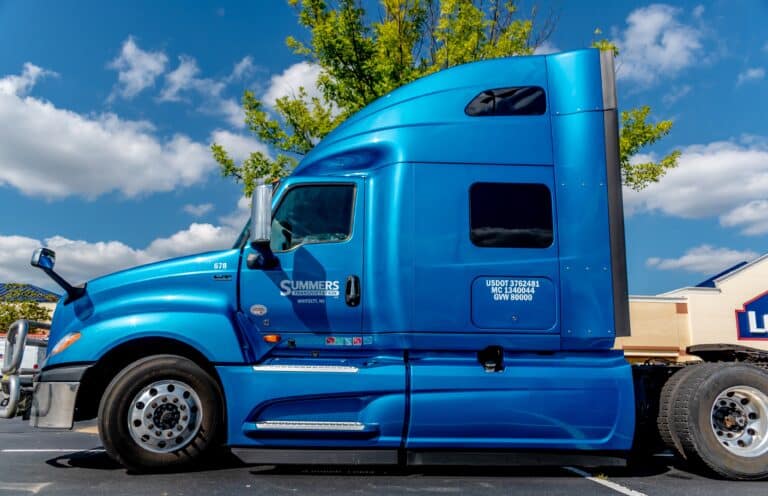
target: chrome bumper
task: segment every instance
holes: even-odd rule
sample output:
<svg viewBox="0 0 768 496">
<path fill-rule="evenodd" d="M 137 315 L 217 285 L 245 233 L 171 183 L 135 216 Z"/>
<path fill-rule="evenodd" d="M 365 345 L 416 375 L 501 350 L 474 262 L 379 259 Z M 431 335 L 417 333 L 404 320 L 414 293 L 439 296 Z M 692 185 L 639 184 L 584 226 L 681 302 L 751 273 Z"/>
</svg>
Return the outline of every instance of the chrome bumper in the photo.
<svg viewBox="0 0 768 496">
<path fill-rule="evenodd" d="M 0 381 L 0 418 L 10 418 L 21 415 L 25 417 L 29 415 L 32 404 L 32 384 L 37 371 L 21 369 L 26 345 L 45 349 L 48 341 L 28 339 L 28 331 L 33 328 L 44 329 L 50 329 L 49 324 L 24 320 L 20 320 L 13 323 L 10 327 L 7 335 Z"/>
</svg>

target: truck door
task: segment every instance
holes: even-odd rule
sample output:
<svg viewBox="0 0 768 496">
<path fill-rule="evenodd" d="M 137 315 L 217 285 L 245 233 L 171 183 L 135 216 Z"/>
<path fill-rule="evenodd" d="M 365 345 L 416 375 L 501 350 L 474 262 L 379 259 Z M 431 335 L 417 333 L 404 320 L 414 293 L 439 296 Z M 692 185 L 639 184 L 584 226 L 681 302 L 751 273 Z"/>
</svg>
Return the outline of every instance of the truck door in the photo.
<svg viewBox="0 0 768 496">
<path fill-rule="evenodd" d="M 357 178 L 338 179 L 297 177 L 289 178 L 274 197 L 271 248 L 279 263 L 274 269 L 248 268 L 247 257 L 256 253 L 249 245 L 244 248 L 240 287 L 241 309 L 248 316 L 250 339 L 257 349 L 256 364 L 249 367 L 233 367 L 223 371 L 225 387 L 236 392 L 239 399 L 227 405 L 230 422 L 229 440 L 231 444 L 250 447 L 397 448 L 401 444 L 405 410 L 405 367 L 402 355 L 381 353 L 373 347 L 371 334 L 362 333 L 362 307 L 366 295 L 360 292 L 363 271 L 364 199 L 364 180 Z M 279 334 L 279 343 L 265 347 L 263 337 L 269 334 Z"/>
<path fill-rule="evenodd" d="M 288 181 L 274 200 L 271 248 L 279 263 L 273 270 L 250 269 L 243 263 L 240 290 L 241 307 L 254 323 L 256 333 L 359 332 L 361 327 L 361 307 L 359 303 L 360 278 L 362 274 L 363 236 L 363 182 L 358 179 L 350 179 L 342 182 L 323 180 L 308 182 Z M 246 245 L 243 260 L 254 253 L 254 249 Z"/>
</svg>

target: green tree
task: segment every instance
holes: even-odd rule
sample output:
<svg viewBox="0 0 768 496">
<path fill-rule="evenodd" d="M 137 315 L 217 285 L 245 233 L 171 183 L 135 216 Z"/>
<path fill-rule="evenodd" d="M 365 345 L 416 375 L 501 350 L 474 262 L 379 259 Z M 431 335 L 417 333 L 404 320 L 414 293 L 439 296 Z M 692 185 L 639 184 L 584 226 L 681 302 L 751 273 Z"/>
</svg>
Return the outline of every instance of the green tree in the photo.
<svg viewBox="0 0 768 496">
<path fill-rule="evenodd" d="M 349 116 L 375 99 L 422 76 L 456 65 L 484 59 L 531 54 L 551 33 L 555 26 L 555 18 L 551 14 L 541 21 L 535 8 L 527 15 L 520 15 L 515 0 L 380 0 L 379 20 L 372 20 L 356 0 L 287 0 L 298 10 L 298 24 L 308 32 L 308 44 L 289 36 L 285 42 L 297 55 L 321 67 L 318 83 L 319 96 L 309 96 L 306 88 L 299 88 L 295 94 L 278 98 L 271 110 L 251 91 L 245 91 L 243 98 L 246 125 L 254 134 L 277 153 L 274 157 L 262 152 L 255 152 L 238 164 L 220 144 L 212 144 L 212 151 L 224 176 L 233 178 L 243 185 L 244 193 L 250 196 L 256 178 L 272 180 L 289 174 L 299 161 L 318 142 Z M 668 134 L 673 122 L 648 123 L 649 107 L 622 112 L 621 159 L 624 183 L 636 190 L 660 179 L 668 169 L 675 166 L 679 152 L 674 152 L 660 161 L 634 165 L 630 164 L 630 157 Z M 592 45 L 619 53 L 615 46 L 606 40 L 598 40 Z"/>
<path fill-rule="evenodd" d="M 38 293 L 28 288 L 24 285 L 15 283 L 6 284 L 6 291 L 0 303 L 0 332 L 4 333 L 15 320 L 24 319 L 39 321 L 49 321 L 51 317 L 51 312 L 39 303 L 28 299 L 34 296 L 38 296 Z M 55 302 L 56 298 L 52 296 L 46 299 L 50 302 Z"/>
</svg>

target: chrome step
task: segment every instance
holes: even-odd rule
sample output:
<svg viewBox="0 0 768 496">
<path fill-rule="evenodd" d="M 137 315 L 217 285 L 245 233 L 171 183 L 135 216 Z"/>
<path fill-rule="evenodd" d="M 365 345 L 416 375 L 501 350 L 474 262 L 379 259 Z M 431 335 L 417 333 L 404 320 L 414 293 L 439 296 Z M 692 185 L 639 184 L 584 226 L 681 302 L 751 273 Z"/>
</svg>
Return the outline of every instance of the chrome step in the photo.
<svg viewBox="0 0 768 496">
<path fill-rule="evenodd" d="M 366 430 L 366 425 L 359 422 L 318 421 L 299 421 L 265 420 L 255 422 L 255 427 L 259 430 L 282 431 L 290 430 L 313 431 L 361 432 Z"/>
</svg>

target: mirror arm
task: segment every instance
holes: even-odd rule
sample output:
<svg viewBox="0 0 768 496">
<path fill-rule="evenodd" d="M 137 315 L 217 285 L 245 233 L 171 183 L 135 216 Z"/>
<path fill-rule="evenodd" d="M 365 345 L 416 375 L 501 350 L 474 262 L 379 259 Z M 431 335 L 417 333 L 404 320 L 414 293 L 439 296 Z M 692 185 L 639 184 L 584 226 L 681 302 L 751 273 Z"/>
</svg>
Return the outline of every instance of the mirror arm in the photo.
<svg viewBox="0 0 768 496">
<path fill-rule="evenodd" d="M 271 269 L 277 267 L 279 264 L 279 259 L 274 254 L 270 247 L 269 242 L 259 242 L 253 241 L 251 245 L 255 252 L 249 253 L 246 260 L 247 265 L 249 269 Z"/>
<path fill-rule="evenodd" d="M 67 297 L 64 303 L 67 304 L 81 297 L 86 291 L 85 285 L 81 286 L 73 286 L 51 269 L 41 267 L 42 270 L 61 287 L 65 290 Z"/>
</svg>

